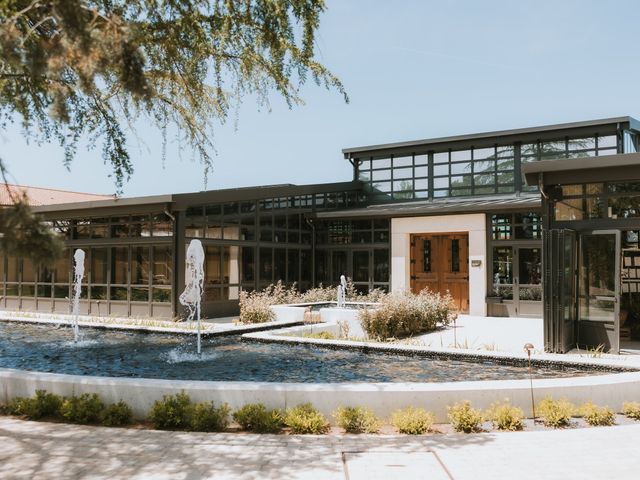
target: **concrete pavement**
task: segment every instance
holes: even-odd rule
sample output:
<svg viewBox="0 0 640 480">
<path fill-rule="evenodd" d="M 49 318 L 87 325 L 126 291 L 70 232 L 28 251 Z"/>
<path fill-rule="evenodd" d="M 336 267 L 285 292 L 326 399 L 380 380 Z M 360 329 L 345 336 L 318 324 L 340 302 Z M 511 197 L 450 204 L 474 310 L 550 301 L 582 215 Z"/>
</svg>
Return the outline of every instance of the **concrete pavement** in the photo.
<svg viewBox="0 0 640 480">
<path fill-rule="evenodd" d="M 569 479 L 615 478 L 619 480 L 640 478 L 640 424 L 609 427 L 505 433 L 434 435 L 420 437 L 381 435 L 347 435 L 313 436 L 183 433 L 133 429 L 121 429 L 22 421 L 14 418 L 0 417 L 0 478 L 75 479 L 201 479 L 337 479 L 343 480 L 400 478 L 404 480 L 423 479 Z"/>
</svg>

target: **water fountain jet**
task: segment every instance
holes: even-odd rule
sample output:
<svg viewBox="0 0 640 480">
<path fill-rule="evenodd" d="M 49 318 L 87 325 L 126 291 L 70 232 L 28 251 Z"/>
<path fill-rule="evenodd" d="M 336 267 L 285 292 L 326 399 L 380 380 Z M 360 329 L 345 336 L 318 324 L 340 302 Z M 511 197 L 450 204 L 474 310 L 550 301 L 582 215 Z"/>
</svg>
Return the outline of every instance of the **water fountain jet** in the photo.
<svg viewBox="0 0 640 480">
<path fill-rule="evenodd" d="M 201 303 L 204 280 L 204 250 L 200 240 L 194 239 L 189 244 L 186 255 L 186 268 L 185 289 L 179 298 L 180 303 L 189 310 L 187 321 L 192 322 L 196 317 L 197 325 L 197 353 L 201 356 Z"/>
<path fill-rule="evenodd" d="M 78 321 L 79 319 L 79 303 L 81 292 L 81 283 L 84 276 L 85 269 L 84 271 L 85 252 L 81 249 L 76 249 L 74 256 L 73 276 L 74 280 L 73 287 L 72 312 L 72 327 L 74 335 L 74 343 L 78 342 L 80 338 Z"/>
<path fill-rule="evenodd" d="M 346 299 L 347 282 L 345 276 L 341 274 L 340 280 L 340 284 L 337 288 L 337 307 L 340 308 L 344 308 Z"/>
</svg>

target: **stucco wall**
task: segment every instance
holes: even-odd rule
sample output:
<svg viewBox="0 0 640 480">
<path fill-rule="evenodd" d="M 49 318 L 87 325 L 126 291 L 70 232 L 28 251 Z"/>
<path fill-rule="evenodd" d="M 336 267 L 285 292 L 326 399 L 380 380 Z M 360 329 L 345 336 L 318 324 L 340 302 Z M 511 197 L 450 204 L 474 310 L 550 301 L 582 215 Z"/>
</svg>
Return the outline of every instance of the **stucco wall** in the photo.
<svg viewBox="0 0 640 480">
<path fill-rule="evenodd" d="M 469 313 L 472 315 L 487 316 L 485 299 L 487 290 L 486 259 L 486 221 L 485 214 L 465 214 L 459 215 L 395 218 L 391 222 L 391 260 L 392 264 L 391 289 L 396 290 L 410 289 L 410 235 L 424 233 L 459 233 L 468 232 L 469 236 Z M 481 260 L 481 267 L 475 267 L 471 266 L 472 260 Z"/>
</svg>

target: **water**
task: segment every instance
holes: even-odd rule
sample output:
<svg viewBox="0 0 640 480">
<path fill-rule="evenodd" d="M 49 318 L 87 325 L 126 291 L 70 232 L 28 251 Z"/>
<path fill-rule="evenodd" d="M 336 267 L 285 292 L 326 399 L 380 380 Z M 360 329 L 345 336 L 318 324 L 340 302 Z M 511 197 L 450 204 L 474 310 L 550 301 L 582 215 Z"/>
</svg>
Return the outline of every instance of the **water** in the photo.
<svg viewBox="0 0 640 480">
<path fill-rule="evenodd" d="M 84 329 L 82 342 L 74 343 L 71 329 L 43 325 L 0 322 L 0 367 L 37 371 L 99 376 L 232 381 L 303 382 L 437 382 L 528 378 L 527 368 L 500 365 L 490 362 L 478 363 L 358 352 L 276 344 L 266 344 L 242 341 L 236 337 L 203 338 L 201 356 L 194 353 L 194 338 L 164 334 L 121 332 L 109 330 Z M 556 370 L 548 368 L 534 368 L 534 378 L 565 377 L 598 373 L 576 370 Z"/>
<path fill-rule="evenodd" d="M 74 342 L 78 342 L 80 339 L 80 335 L 78 322 L 79 310 L 79 303 L 81 292 L 81 283 L 84 276 L 85 268 L 84 269 L 85 253 L 82 249 L 77 249 L 74 254 L 73 279 L 74 277 L 73 286 L 72 313 L 73 313 L 72 320 L 72 327 L 74 335 Z"/>
<path fill-rule="evenodd" d="M 184 292 L 180 295 L 179 299 L 180 303 L 188 308 L 189 312 L 187 321 L 191 322 L 196 316 L 197 326 L 197 344 L 196 349 L 199 356 L 201 353 L 201 321 L 200 317 L 202 296 L 204 279 L 204 250 L 200 240 L 194 239 L 189 244 L 186 255 L 186 283 Z"/>
</svg>

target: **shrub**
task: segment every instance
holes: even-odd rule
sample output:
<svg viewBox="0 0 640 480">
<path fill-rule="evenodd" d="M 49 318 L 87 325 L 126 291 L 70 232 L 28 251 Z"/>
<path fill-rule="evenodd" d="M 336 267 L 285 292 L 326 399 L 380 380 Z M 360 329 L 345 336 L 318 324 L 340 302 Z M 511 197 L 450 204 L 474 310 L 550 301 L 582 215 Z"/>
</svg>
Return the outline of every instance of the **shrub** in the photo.
<svg viewBox="0 0 640 480">
<path fill-rule="evenodd" d="M 448 417 L 452 426 L 456 432 L 472 433 L 481 431 L 480 427 L 483 420 L 482 414 L 479 410 L 473 409 L 468 401 L 464 401 L 464 402 L 456 404 L 448 408 Z"/>
<path fill-rule="evenodd" d="M 554 401 L 551 397 L 547 397 L 539 403 L 537 412 L 541 415 L 545 425 L 557 428 L 568 426 L 575 411 L 574 405 L 564 398 Z"/>
<path fill-rule="evenodd" d="M 305 403 L 297 406 L 294 408 L 287 410 L 284 421 L 294 434 L 324 434 L 329 431 L 330 425 L 323 415 L 309 403 Z"/>
<path fill-rule="evenodd" d="M 99 421 L 104 408 L 104 404 L 98 395 L 85 393 L 79 396 L 74 396 L 65 398 L 60 408 L 60 413 L 64 419 L 72 423 L 84 424 L 95 423 Z"/>
<path fill-rule="evenodd" d="M 399 433 L 414 435 L 418 435 L 426 433 L 430 431 L 435 420 L 433 414 L 421 408 L 406 407 L 408 408 L 397 410 L 391 414 L 391 423 Z"/>
<path fill-rule="evenodd" d="M 623 414 L 626 416 L 635 420 L 640 420 L 640 402 L 625 402 L 623 405 Z"/>
<path fill-rule="evenodd" d="M 417 295 L 410 292 L 394 293 L 387 295 L 380 299 L 379 307 L 375 309 L 364 309 L 359 312 L 360 321 L 363 328 L 370 338 L 381 340 L 411 336 L 433 330 L 439 325 L 448 325 L 453 319 L 454 314 L 450 309 L 451 298 L 448 294 L 443 296 L 438 293 L 432 293 L 425 289 Z"/>
<path fill-rule="evenodd" d="M 239 301 L 240 309 L 240 321 L 243 323 L 262 323 L 272 321 L 275 319 L 275 313 L 270 307 L 274 304 L 271 298 L 263 292 L 251 292 L 241 291 Z"/>
<path fill-rule="evenodd" d="M 128 425 L 132 423 L 133 414 L 131 408 L 124 401 L 120 400 L 119 402 L 108 406 L 104 411 L 103 415 L 102 424 L 105 426 L 114 427 Z"/>
<path fill-rule="evenodd" d="M 515 431 L 522 430 L 524 426 L 523 422 L 524 418 L 524 412 L 519 408 L 510 405 L 508 401 L 506 401 L 502 404 L 496 403 L 491 406 L 486 415 L 486 416 L 498 430 L 511 431 Z"/>
<path fill-rule="evenodd" d="M 29 398 L 16 398 L 10 402 L 7 408 L 8 413 L 15 415 L 26 417 L 27 419 L 36 420 L 45 417 L 55 417 L 59 416 L 60 410 L 62 403 L 62 398 L 56 395 L 49 393 L 44 390 L 36 390 L 35 395 Z"/>
<path fill-rule="evenodd" d="M 213 402 L 203 402 L 201 403 L 197 403 L 193 408 L 192 419 L 190 427 L 192 431 L 209 432 L 224 431 L 228 426 L 229 422 L 230 408 L 226 403 L 216 408 Z"/>
<path fill-rule="evenodd" d="M 244 430 L 259 433 L 276 433 L 280 431 L 284 425 L 283 420 L 283 413 L 279 410 L 268 410 L 264 404 L 258 403 L 256 404 L 247 404 L 233 414 L 233 418 L 240 426 Z"/>
<path fill-rule="evenodd" d="M 591 402 L 587 402 L 579 408 L 579 413 L 590 426 L 609 426 L 615 424 L 615 416 L 613 411 L 608 406 L 600 407 Z"/>
<path fill-rule="evenodd" d="M 189 396 L 185 393 L 179 393 L 175 395 L 165 395 L 162 400 L 155 401 L 148 415 L 148 417 L 155 429 L 187 429 L 191 426 L 191 422 L 193 411 L 193 406 Z"/>
<path fill-rule="evenodd" d="M 339 407 L 334 414 L 337 425 L 342 428 L 348 433 L 377 433 L 380 428 L 380 422 L 371 409 L 362 407 Z"/>
</svg>

